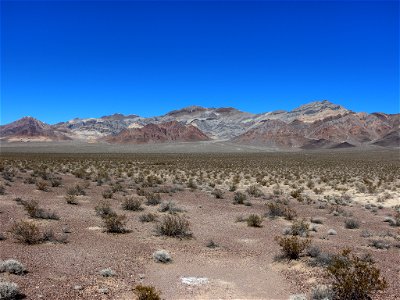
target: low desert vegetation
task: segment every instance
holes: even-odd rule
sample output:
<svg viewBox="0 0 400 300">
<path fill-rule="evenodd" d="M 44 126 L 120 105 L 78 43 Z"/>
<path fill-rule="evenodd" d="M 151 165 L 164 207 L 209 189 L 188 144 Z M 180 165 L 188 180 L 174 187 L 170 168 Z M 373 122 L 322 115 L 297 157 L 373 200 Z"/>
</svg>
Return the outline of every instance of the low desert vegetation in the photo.
<svg viewBox="0 0 400 300">
<path fill-rule="evenodd" d="M 10 300 L 17 299 L 17 297 L 21 295 L 19 287 L 16 283 L 5 281 L 0 281 L 0 299 Z"/>
<path fill-rule="evenodd" d="M 105 228 L 108 233 L 127 233 L 128 231 L 125 227 L 125 226 L 127 222 L 127 217 L 124 215 L 118 215 L 114 213 L 112 213 L 103 218 Z"/>
<path fill-rule="evenodd" d="M 100 271 L 100 275 L 104 277 L 111 277 L 116 276 L 116 272 L 114 271 L 110 268 L 105 268 L 107 269 L 103 269 Z"/>
<path fill-rule="evenodd" d="M 277 242 L 281 248 L 282 253 L 283 257 L 293 260 L 295 260 L 299 258 L 303 251 L 307 249 L 310 245 L 311 244 L 311 240 L 307 239 L 302 239 L 297 236 L 286 236 L 284 237 L 276 237 Z"/>
<path fill-rule="evenodd" d="M 153 257 L 156 262 L 164 263 L 168 263 L 172 261 L 172 258 L 170 254 L 165 250 L 158 250 L 153 253 Z"/>
<path fill-rule="evenodd" d="M 256 214 L 252 214 L 248 216 L 246 221 L 248 226 L 251 227 L 262 227 L 262 221 L 263 221 L 262 217 Z"/>
<path fill-rule="evenodd" d="M 350 229 L 358 229 L 360 226 L 360 224 L 358 220 L 354 219 L 348 219 L 346 220 L 345 221 L 345 228 Z"/>
<path fill-rule="evenodd" d="M 131 197 L 127 197 L 123 200 L 122 207 L 125 210 L 135 211 L 139 211 L 143 210 L 142 204 L 142 200 L 139 198 L 134 197 L 130 196 Z"/>
<path fill-rule="evenodd" d="M 65 251 L 88 252 L 96 268 L 88 268 L 84 255 L 73 258 L 82 265 L 81 281 L 70 287 L 69 269 L 56 266 L 52 272 L 60 281 L 60 298 L 74 293 L 92 297 L 120 297 L 122 282 L 128 274 L 135 274 L 134 282 L 147 282 L 147 268 L 166 268 L 172 276 L 160 279 L 160 287 L 169 284 L 177 285 L 176 293 L 184 299 L 185 283 L 176 281 L 182 274 L 175 273 L 188 256 L 196 264 L 206 257 L 214 260 L 217 267 L 222 256 L 230 264 L 241 266 L 243 257 L 250 256 L 249 263 L 254 259 L 271 259 L 270 253 L 281 254 L 280 267 L 266 272 L 283 272 L 288 281 L 297 285 L 300 299 L 373 299 L 391 299 L 396 297 L 397 275 L 392 265 L 400 263 L 397 255 L 400 248 L 400 206 L 396 206 L 400 191 L 400 161 L 396 152 L 356 153 L 351 151 L 303 153 L 205 154 L 77 154 L 2 154 L 0 161 L 0 219 L 5 225 L 0 238 L 0 248 L 8 250 L 0 263 L 1 276 L 21 284 L 29 299 L 37 296 L 37 291 L 32 286 L 40 286 L 44 268 L 35 268 L 43 263 L 43 258 L 34 251 L 51 251 L 54 260 L 61 259 Z M 117 243 L 123 251 L 110 252 L 109 268 L 94 259 L 103 243 L 110 248 Z M 154 287 L 141 285 L 134 290 L 139 299 L 161 299 Z M 18 264 L 1 265 L 11 256 L 22 260 L 30 268 L 29 272 L 18 273 Z M 193 297 L 205 290 L 210 291 L 211 285 L 204 284 L 193 290 Z M 376 253 L 376 264 L 363 255 L 353 256 L 362 252 Z M 354 249 L 348 254 L 330 252 L 346 247 Z M 309 272 L 313 273 L 314 281 L 304 281 Z M 34 254 L 20 256 L 19 248 Z M 240 287 L 240 277 L 231 279 Z M 165 291 L 167 299 L 171 297 L 171 288 Z M 267 275 L 256 269 L 254 276 Z M 47 289 L 42 296 L 52 299 L 54 295 L 47 295 Z M 173 264 L 160 265 L 172 261 L 169 251 L 174 257 Z M 235 297 L 234 291 L 228 288 L 227 293 Z M 86 239 L 97 247 L 88 247 Z M 136 255 L 125 255 L 125 249 Z M 274 235 L 282 233 L 274 243 Z M 380 267 L 386 279 L 378 272 Z M 93 269 L 97 276 L 93 282 Z M 193 239 L 183 240 L 193 235 Z"/>
<path fill-rule="evenodd" d="M 189 222 L 185 217 L 178 215 L 168 215 L 164 216 L 160 223 L 156 225 L 156 230 L 159 235 L 164 235 L 166 236 L 183 238 L 191 237 L 190 227 L 190 223 Z"/>
<path fill-rule="evenodd" d="M 245 194 L 241 192 L 236 192 L 234 195 L 233 203 L 236 204 L 245 204 L 245 202 L 247 199 L 247 198 L 246 194 Z"/>
<path fill-rule="evenodd" d="M 134 289 L 134 291 L 136 295 L 138 300 L 161 300 L 160 292 L 156 290 L 153 286 L 137 285 Z"/>
<path fill-rule="evenodd" d="M 140 222 L 145 223 L 151 222 L 155 222 L 157 220 L 158 216 L 156 214 L 152 213 L 145 213 L 139 216 L 139 218 Z"/>
<path fill-rule="evenodd" d="M 44 209 L 39 207 L 39 203 L 38 202 L 34 200 L 29 200 L 31 201 L 25 201 L 21 202 L 24 207 L 24 208 L 31 218 L 40 219 L 47 219 L 58 220 L 59 216 L 54 212 L 48 210 L 44 210 Z"/>
<path fill-rule="evenodd" d="M 354 299 L 366 300 L 371 298 L 376 292 L 381 291 L 387 288 L 387 284 L 386 279 L 381 276 L 379 269 L 375 267 L 374 262 L 370 257 L 365 258 L 361 258 L 354 254 L 348 249 L 344 249 L 342 252 L 334 256 L 331 263 L 327 268 L 328 275 L 332 280 L 332 286 L 335 299 L 351 300 Z"/>
<path fill-rule="evenodd" d="M 14 223 L 10 230 L 11 233 L 15 239 L 23 243 L 28 244 L 34 244 L 39 243 L 42 239 L 42 237 L 39 228 L 35 223 L 26 221 L 22 221 Z"/>
<path fill-rule="evenodd" d="M 13 259 L 7 259 L 9 260 L 1 261 L 0 262 L 0 273 L 2 272 L 6 272 L 12 274 L 21 275 L 25 273 L 26 271 L 26 269 L 24 265 L 18 261 Z"/>
</svg>

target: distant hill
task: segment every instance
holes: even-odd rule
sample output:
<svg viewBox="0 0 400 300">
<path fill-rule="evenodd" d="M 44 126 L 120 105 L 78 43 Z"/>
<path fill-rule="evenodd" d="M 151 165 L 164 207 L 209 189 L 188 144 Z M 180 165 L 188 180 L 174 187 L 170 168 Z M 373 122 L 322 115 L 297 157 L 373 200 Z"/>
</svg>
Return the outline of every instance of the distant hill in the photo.
<svg viewBox="0 0 400 300">
<path fill-rule="evenodd" d="M 241 111 L 231 107 L 215 108 L 207 108 L 199 106 L 191 106 L 169 112 L 165 115 L 147 118 L 133 114 L 129 115 L 115 114 L 98 118 L 75 119 L 53 125 L 49 125 L 30 117 L 26 117 L 6 125 L 0 126 L 0 139 L 11 141 L 42 141 L 78 140 L 85 141 L 130 144 L 188 142 L 205 141 L 209 140 L 224 141 L 246 145 L 253 145 L 285 149 L 294 148 L 309 149 L 354 147 L 367 145 L 385 147 L 399 147 L 400 114 L 395 114 L 354 112 L 336 104 L 324 100 L 308 103 L 290 111 L 281 110 L 256 114 Z"/>
<path fill-rule="evenodd" d="M 25 117 L 14 122 L 10 123 L 6 125 L 0 126 L 0 137 L 2 140 L 15 141 L 51 141 L 70 140 L 70 138 L 62 132 L 56 130 L 51 126 L 31 117 Z"/>
</svg>

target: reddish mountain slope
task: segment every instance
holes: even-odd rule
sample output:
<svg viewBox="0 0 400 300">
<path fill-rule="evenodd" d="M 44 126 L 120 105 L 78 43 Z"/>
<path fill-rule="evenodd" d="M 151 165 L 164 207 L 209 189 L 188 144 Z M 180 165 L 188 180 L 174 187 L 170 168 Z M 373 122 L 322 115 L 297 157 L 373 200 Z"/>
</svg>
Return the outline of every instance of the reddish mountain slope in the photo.
<svg viewBox="0 0 400 300">
<path fill-rule="evenodd" d="M 285 147 L 301 147 L 306 149 L 324 147 L 337 144 L 350 145 L 359 145 L 372 142 L 384 136 L 393 130 L 393 126 L 396 122 L 396 118 L 390 115 L 378 114 L 352 113 L 348 113 L 344 115 L 331 116 L 327 118 L 310 123 L 297 120 L 288 123 L 278 120 L 268 120 L 231 140 L 243 144 L 255 144 L 268 146 Z M 392 134 L 391 144 L 395 135 Z M 386 143 L 379 143 L 383 145 Z"/>
<path fill-rule="evenodd" d="M 32 140 L 54 141 L 67 140 L 71 139 L 63 133 L 59 131 L 54 130 L 51 126 L 36 119 L 31 117 L 25 117 L 14 122 L 10 123 L 6 125 L 0 126 L 0 138 L 3 140 L 15 141 L 19 140 L 23 140 L 27 141 Z"/>
<path fill-rule="evenodd" d="M 126 129 L 115 135 L 111 135 L 104 138 L 104 140 L 110 143 L 130 143 L 134 144 L 153 143 L 178 142 L 183 142 L 206 141 L 210 138 L 193 125 L 185 125 L 176 121 L 169 122 L 158 124 L 148 124 L 141 128 Z"/>
</svg>

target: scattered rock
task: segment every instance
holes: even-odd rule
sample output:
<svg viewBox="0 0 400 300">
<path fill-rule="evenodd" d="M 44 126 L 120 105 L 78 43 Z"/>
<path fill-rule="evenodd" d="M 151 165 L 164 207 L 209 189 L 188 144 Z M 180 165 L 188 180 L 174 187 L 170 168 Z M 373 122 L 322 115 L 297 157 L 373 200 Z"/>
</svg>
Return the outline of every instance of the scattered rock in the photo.
<svg viewBox="0 0 400 300">
<path fill-rule="evenodd" d="M 181 277 L 181 281 L 183 284 L 192 285 L 198 285 L 207 284 L 208 282 L 208 278 L 204 277 Z"/>
</svg>

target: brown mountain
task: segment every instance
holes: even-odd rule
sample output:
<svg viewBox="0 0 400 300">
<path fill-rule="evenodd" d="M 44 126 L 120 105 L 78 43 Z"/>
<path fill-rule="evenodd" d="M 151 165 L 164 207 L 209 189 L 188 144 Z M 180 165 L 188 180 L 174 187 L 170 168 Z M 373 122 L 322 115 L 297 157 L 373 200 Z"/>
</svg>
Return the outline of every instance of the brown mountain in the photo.
<svg viewBox="0 0 400 300">
<path fill-rule="evenodd" d="M 31 117 L 25 117 L 14 122 L 10 123 L 6 125 L 0 126 L 0 137 L 2 140 L 15 141 L 51 141 L 70 140 L 70 138 L 64 133 L 60 131 L 54 130 L 51 126 L 36 119 Z"/>
<path fill-rule="evenodd" d="M 282 148 L 301 147 L 309 141 L 305 136 L 307 126 L 304 122 L 296 120 L 292 122 L 288 123 L 281 120 L 265 120 L 258 126 L 231 140 L 234 142 L 242 144 L 251 144 Z"/>
<path fill-rule="evenodd" d="M 392 131 L 380 138 L 373 143 L 375 145 L 386 147 L 400 147 L 400 129 L 399 129 Z"/>
<path fill-rule="evenodd" d="M 159 124 L 148 124 L 140 128 L 123 129 L 119 134 L 107 136 L 102 140 L 112 143 L 120 143 L 125 144 L 130 143 L 135 144 L 154 143 L 177 142 L 185 142 L 206 141 L 211 139 L 196 127 L 192 125 L 186 125 L 176 121 L 172 121 Z"/>
<path fill-rule="evenodd" d="M 253 144 L 278 147 L 282 148 L 295 147 L 300 147 L 304 149 L 309 149 L 335 147 L 342 144 L 344 145 L 340 146 L 370 144 L 394 130 L 395 124 L 398 124 L 398 115 L 375 114 L 357 113 L 350 112 L 343 114 L 332 116 L 309 123 L 297 120 L 290 122 L 286 122 L 282 120 L 267 120 L 249 130 L 243 134 L 236 137 L 231 141 L 243 144 Z M 396 134 L 391 134 L 387 143 L 391 144 L 395 143 Z M 385 142 L 375 143 L 375 144 L 385 146 Z"/>
</svg>

